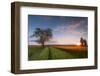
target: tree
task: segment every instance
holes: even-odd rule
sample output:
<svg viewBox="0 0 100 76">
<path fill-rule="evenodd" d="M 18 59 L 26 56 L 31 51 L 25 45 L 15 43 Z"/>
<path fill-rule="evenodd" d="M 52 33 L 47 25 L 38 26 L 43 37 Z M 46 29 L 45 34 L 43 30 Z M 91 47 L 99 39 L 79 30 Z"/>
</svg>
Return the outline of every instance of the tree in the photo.
<svg viewBox="0 0 100 76">
<path fill-rule="evenodd" d="M 52 37 L 52 30 L 49 28 L 46 29 L 36 28 L 36 30 L 34 31 L 32 36 L 37 38 L 38 39 L 34 41 L 40 44 L 44 47 L 45 46 L 45 42 L 49 41 Z"/>
<path fill-rule="evenodd" d="M 87 42 L 84 38 L 84 46 L 87 46 Z"/>
<path fill-rule="evenodd" d="M 80 41 L 82 47 L 84 44 L 84 40 L 81 36 Z"/>
<path fill-rule="evenodd" d="M 80 40 L 81 46 L 87 46 L 87 42 L 85 38 L 84 40 L 81 36 Z"/>
</svg>

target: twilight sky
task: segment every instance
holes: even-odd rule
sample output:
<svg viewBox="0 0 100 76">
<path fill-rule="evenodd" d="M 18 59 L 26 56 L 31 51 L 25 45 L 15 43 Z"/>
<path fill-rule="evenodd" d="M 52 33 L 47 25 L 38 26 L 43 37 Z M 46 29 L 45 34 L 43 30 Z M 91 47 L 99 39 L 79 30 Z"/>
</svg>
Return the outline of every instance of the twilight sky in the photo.
<svg viewBox="0 0 100 76">
<path fill-rule="evenodd" d="M 82 37 L 87 40 L 88 40 L 88 35 L 87 37 L 88 33 L 88 18 L 86 17 L 79 17 L 63 16 L 53 16 L 37 15 L 28 15 L 28 41 L 29 45 L 37 45 L 39 44 L 33 41 L 37 39 L 35 37 L 31 37 L 32 33 L 34 32 L 36 28 L 46 29 L 47 28 L 51 28 L 53 31 L 52 30 L 53 34 L 53 39 L 52 37 L 51 41 L 50 41 L 45 44 L 54 45 L 52 44 L 65 45 L 71 45 L 79 43 L 80 39 L 80 37 Z"/>
</svg>

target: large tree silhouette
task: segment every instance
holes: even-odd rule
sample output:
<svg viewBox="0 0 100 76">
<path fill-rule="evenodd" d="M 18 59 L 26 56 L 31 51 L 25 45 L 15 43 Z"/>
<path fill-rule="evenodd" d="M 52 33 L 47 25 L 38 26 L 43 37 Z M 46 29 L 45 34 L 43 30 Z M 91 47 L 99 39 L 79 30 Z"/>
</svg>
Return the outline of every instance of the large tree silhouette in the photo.
<svg viewBox="0 0 100 76">
<path fill-rule="evenodd" d="M 38 39 L 34 41 L 40 44 L 44 47 L 45 46 L 45 42 L 49 41 L 52 37 L 52 30 L 49 28 L 46 29 L 36 28 L 36 30 L 34 31 L 32 36 L 37 38 Z"/>
</svg>

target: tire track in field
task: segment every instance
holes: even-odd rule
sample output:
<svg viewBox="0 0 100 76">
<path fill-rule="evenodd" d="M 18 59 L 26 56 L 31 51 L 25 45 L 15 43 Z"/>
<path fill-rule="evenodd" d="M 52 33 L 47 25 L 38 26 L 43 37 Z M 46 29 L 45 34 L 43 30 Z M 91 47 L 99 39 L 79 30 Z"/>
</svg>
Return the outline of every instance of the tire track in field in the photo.
<svg viewBox="0 0 100 76">
<path fill-rule="evenodd" d="M 48 60 L 51 60 L 52 58 L 52 54 L 49 46 L 48 49 Z"/>
<path fill-rule="evenodd" d="M 36 52 L 32 57 L 32 60 L 47 60 L 48 58 L 48 48 L 46 47 L 42 49 L 41 50 L 40 52 Z"/>
<path fill-rule="evenodd" d="M 73 58 L 73 56 L 71 54 L 61 50 L 53 47 L 49 47 L 50 53 L 51 55 L 51 59 L 62 59 Z"/>
</svg>

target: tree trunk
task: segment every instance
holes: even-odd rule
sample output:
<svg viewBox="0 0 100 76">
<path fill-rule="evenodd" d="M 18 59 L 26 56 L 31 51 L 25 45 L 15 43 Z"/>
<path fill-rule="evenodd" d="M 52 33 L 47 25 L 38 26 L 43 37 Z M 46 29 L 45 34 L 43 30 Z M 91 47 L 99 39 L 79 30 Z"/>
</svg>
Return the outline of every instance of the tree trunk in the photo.
<svg viewBox="0 0 100 76">
<path fill-rule="evenodd" d="M 45 47 L 44 42 L 42 42 L 42 47 Z"/>
</svg>

